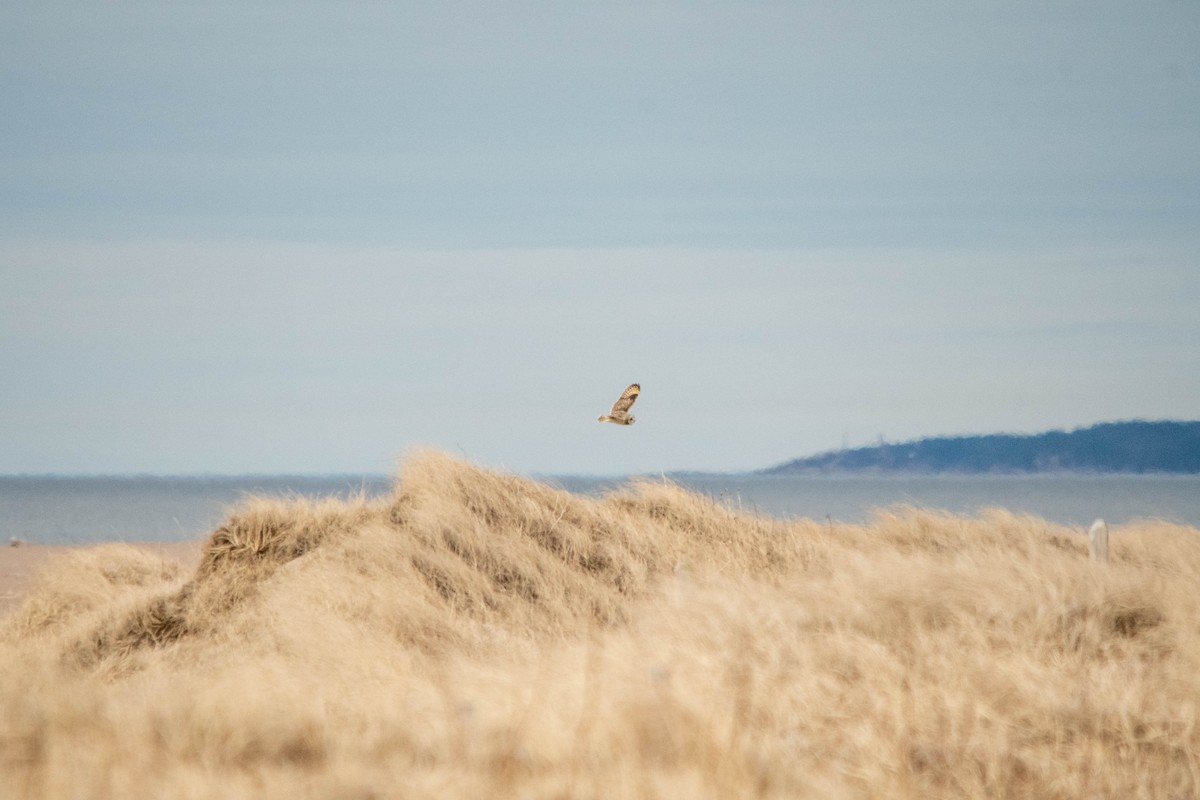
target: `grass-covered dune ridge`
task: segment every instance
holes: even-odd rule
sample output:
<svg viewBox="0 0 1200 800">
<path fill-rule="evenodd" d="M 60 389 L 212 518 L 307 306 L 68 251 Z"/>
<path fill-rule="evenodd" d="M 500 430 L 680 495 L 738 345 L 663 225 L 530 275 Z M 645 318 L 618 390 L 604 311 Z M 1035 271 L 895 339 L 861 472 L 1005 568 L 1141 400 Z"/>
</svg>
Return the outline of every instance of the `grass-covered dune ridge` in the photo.
<svg viewBox="0 0 1200 800">
<path fill-rule="evenodd" d="M 121 544 L 78 551 L 46 569 L 18 608 L 0 626 L 0 796 L 56 798 L 134 796 L 207 797 L 1189 797 L 1200 793 L 1200 590 L 1200 531 L 1150 520 L 1112 529 L 1109 563 L 1089 561 L 1083 532 L 993 509 L 966 517 L 912 509 L 885 509 L 866 525 L 777 520 L 738 512 L 668 483 L 643 482 L 595 500 L 430 452 L 406 460 L 390 499 L 248 499 L 210 536 L 195 571 Z"/>
</svg>

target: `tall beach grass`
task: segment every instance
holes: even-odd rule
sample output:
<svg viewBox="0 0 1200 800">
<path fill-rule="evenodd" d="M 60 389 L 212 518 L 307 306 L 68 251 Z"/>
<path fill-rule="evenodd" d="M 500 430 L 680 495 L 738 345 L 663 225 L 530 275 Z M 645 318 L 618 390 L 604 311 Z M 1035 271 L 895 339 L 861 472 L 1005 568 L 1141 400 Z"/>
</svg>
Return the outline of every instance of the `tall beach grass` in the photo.
<svg viewBox="0 0 1200 800">
<path fill-rule="evenodd" d="M 594 500 L 429 451 L 407 458 L 387 499 L 247 499 L 209 536 L 195 570 L 122 544 L 81 549 L 47 567 L 0 630 L 0 798 L 411 798 L 1185 798 L 1200 795 L 1200 530 L 1152 521 L 1112 527 L 1106 563 L 1089 558 L 1086 533 L 996 509 L 966 517 L 910 508 L 883 509 L 866 525 L 756 517 L 665 482 L 641 482 Z"/>
</svg>

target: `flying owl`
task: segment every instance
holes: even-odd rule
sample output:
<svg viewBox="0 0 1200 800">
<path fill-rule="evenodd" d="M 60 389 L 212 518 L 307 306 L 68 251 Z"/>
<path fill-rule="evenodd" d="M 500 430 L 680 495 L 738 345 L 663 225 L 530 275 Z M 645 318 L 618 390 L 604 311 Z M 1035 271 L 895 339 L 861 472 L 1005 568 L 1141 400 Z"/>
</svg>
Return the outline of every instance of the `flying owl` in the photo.
<svg viewBox="0 0 1200 800">
<path fill-rule="evenodd" d="M 621 425 L 632 425 L 636 418 L 628 412 L 640 394 L 640 384 L 634 383 L 627 388 L 613 405 L 609 414 L 598 417 L 598 422 L 609 422 Z"/>
</svg>

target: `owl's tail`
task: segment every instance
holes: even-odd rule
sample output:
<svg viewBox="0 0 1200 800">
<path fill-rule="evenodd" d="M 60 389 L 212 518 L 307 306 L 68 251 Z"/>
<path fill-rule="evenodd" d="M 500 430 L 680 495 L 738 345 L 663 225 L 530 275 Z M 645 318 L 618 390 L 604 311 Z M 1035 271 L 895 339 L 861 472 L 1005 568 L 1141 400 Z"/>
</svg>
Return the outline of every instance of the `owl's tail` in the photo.
<svg viewBox="0 0 1200 800">
<path fill-rule="evenodd" d="M 613 420 L 610 416 L 606 415 L 602 415 L 598 417 L 598 422 L 605 422 Z"/>
</svg>

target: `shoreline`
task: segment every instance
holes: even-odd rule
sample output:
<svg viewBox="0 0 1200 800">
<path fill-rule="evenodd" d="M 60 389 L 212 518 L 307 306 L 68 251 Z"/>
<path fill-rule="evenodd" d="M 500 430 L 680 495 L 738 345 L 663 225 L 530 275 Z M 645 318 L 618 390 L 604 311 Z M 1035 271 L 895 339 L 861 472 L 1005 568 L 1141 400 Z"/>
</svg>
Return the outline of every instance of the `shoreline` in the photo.
<svg viewBox="0 0 1200 800">
<path fill-rule="evenodd" d="M 192 570 L 198 565 L 203 544 L 207 537 L 194 540 L 170 542 L 143 541 L 135 542 L 106 542 L 90 544 L 48 545 L 24 542 L 16 546 L 0 546 L 0 618 L 4 617 L 19 605 L 33 578 L 51 561 L 72 552 L 119 543 L 147 551 L 169 560 L 177 561 L 187 570 Z"/>
</svg>

